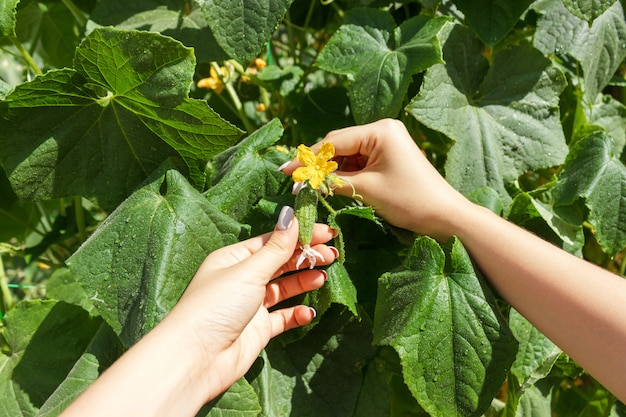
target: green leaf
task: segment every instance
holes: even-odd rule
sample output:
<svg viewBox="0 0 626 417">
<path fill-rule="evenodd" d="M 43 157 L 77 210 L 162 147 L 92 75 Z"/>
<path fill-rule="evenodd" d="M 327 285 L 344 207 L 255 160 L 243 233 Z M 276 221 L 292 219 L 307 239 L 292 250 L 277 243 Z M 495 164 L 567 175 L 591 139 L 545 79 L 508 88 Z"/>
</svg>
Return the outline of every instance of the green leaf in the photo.
<svg viewBox="0 0 626 417">
<path fill-rule="evenodd" d="M 594 227 L 597 239 L 605 252 L 612 257 L 626 246 L 626 168 L 613 152 L 614 146 L 612 139 L 604 132 L 595 132 L 589 136 L 576 142 L 566 160 L 553 192 L 556 205 L 571 205 L 579 198 L 584 198 L 586 206 L 590 209 L 588 220 Z"/>
<path fill-rule="evenodd" d="M 37 417 L 56 417 L 62 411 L 97 379 L 100 373 L 111 365 L 123 352 L 122 345 L 117 337 L 108 325 L 102 323 L 100 327 L 91 340 L 85 351 L 76 362 L 67 376 L 46 401 L 37 414 Z"/>
<path fill-rule="evenodd" d="M 244 378 L 240 378 L 224 393 L 212 401 L 200 410 L 197 416 L 216 417 L 257 417 L 262 410 L 257 396 L 253 388 Z"/>
<path fill-rule="evenodd" d="M 605 129 L 614 142 L 614 153 L 618 156 L 620 156 L 626 144 L 626 106 L 609 95 L 599 95 L 595 103 L 584 107 L 584 110 L 589 124 L 600 126 Z"/>
<path fill-rule="evenodd" d="M 615 0 L 563 0 L 563 3 L 572 14 L 590 23 L 590 24 L 607 10 L 617 1 Z"/>
<path fill-rule="evenodd" d="M 533 403 L 538 399 L 538 404 L 545 408 L 545 401 L 540 399 L 546 398 L 542 395 L 537 398 L 531 398 L 541 392 L 531 391 L 537 382 L 548 375 L 562 351 L 529 322 L 515 310 L 511 308 L 509 316 L 509 326 L 520 345 L 515 360 L 511 366 L 508 387 L 507 406 L 507 415 L 515 416 L 515 410 L 519 407 L 526 409 L 531 408 Z M 530 396 L 526 397 L 528 390 Z"/>
<path fill-rule="evenodd" d="M 0 37 L 11 36 L 15 36 L 16 14 L 16 7 L 20 0 L 0 0 Z"/>
<path fill-rule="evenodd" d="M 31 53 L 41 58 L 47 66 L 58 68 L 69 67 L 72 62 L 76 46 L 80 43 L 82 29 L 71 12 L 61 1 L 47 2 L 28 0 L 21 3 L 18 8 L 15 30 L 18 39 Z"/>
<path fill-rule="evenodd" d="M 0 354 L 0 397 L 2 401 L 0 417 L 32 416 L 65 379 L 90 343 L 102 323 L 100 319 L 91 317 L 88 313 L 79 307 L 70 305 L 62 302 L 34 300 L 19 303 L 6 314 L 3 335 L 10 348 L 10 352 Z"/>
<path fill-rule="evenodd" d="M 427 70 L 420 92 L 407 107 L 408 112 L 427 127 L 443 133 L 455 141 L 447 156 L 446 179 L 461 192 L 468 194 L 479 188 L 490 187 L 497 191 L 505 201 L 510 199 L 505 189 L 505 184 L 514 180 L 525 171 L 561 164 L 566 156 L 567 150 L 559 118 L 559 96 L 565 85 L 564 75 L 535 49 L 528 46 L 517 46 L 495 52 L 491 67 L 482 55 L 482 45 L 468 30 L 457 24 L 451 31 L 444 46 L 445 65 L 435 65 Z"/>
<path fill-rule="evenodd" d="M 582 218 L 574 221 L 565 218 L 557 213 L 554 208 L 532 197 L 527 193 L 521 193 L 516 196 L 511 205 L 508 216 L 508 220 L 531 231 L 541 237 L 571 253 L 579 253 L 585 242 L 584 234 L 581 226 Z"/>
<path fill-rule="evenodd" d="M 60 268 L 54 272 L 46 282 L 46 295 L 48 298 L 66 302 L 70 304 L 77 305 L 92 314 L 96 315 L 98 313 L 88 295 L 68 268 Z"/>
<path fill-rule="evenodd" d="M 374 354 L 374 349 L 371 345 L 371 323 L 366 320 L 359 320 L 343 307 L 335 305 L 322 316 L 320 322 L 302 339 L 283 347 L 278 340 L 271 341 L 247 376 L 257 393 L 263 410 L 261 415 L 269 417 L 300 417 L 313 416 L 343 417 L 352 415 L 363 381 L 363 367 Z"/>
<path fill-rule="evenodd" d="M 111 28 L 94 30 L 76 51 L 75 70 L 68 69 L 53 71 L 17 87 L 0 105 L 0 128 L 3 132 L 0 144 L 5 151 L 0 158 L 13 186 L 21 198 L 36 200 L 74 195 L 93 197 L 105 208 L 112 209 L 124 199 L 164 161 L 171 157 L 182 158 L 193 184 L 200 186 L 204 183 L 204 168 L 209 159 L 232 144 L 241 132 L 213 112 L 204 101 L 187 98 L 195 66 L 192 51 L 173 40 L 155 33 L 119 31 Z"/>
<path fill-rule="evenodd" d="M 277 27 L 290 5 L 292 0 L 275 0 L 270 2 L 263 0 L 198 0 L 209 26 L 213 32 L 218 43 L 230 56 L 245 66 L 258 55 Z"/>
<path fill-rule="evenodd" d="M 345 267 L 341 263 L 335 262 L 326 269 L 328 275 L 328 279 L 324 286 L 318 290 L 307 295 L 307 300 L 306 304 L 313 306 L 319 315 L 324 314 L 330 307 L 333 303 L 345 306 L 354 315 L 358 317 L 359 315 L 357 304 L 357 292 Z"/>
<path fill-rule="evenodd" d="M 570 55 L 580 62 L 582 69 L 585 95 L 590 102 L 595 102 L 597 96 L 609 82 L 626 56 L 626 18 L 621 4 L 617 1 L 601 15 L 594 20 L 591 26 L 585 21 L 571 14 L 560 1 L 556 0 L 540 1 L 532 7 L 540 13 L 534 40 L 535 47 L 546 54 L 556 54 L 561 56 Z"/>
<path fill-rule="evenodd" d="M 361 124 L 387 117 L 395 117 L 400 110 L 413 75 L 423 71 L 434 64 L 442 62 L 438 33 L 449 19 L 442 17 L 432 18 L 422 15 L 407 20 L 397 27 L 390 13 L 370 8 L 357 8 L 346 13 L 344 22 L 318 56 L 317 65 L 327 71 L 348 76 L 351 82 L 349 91 L 353 114 L 357 123 Z"/>
<path fill-rule="evenodd" d="M 110 0 L 98 3 L 90 15 L 86 30 L 89 32 L 97 27 L 114 26 L 119 29 L 129 30 L 133 29 L 154 31 L 181 41 L 184 45 L 194 48 L 195 57 L 200 62 L 221 61 L 229 58 L 217 43 L 211 30 L 208 26 L 205 18 L 199 6 L 194 2 L 174 0 L 135 0 L 130 2 L 125 0 Z"/>
<path fill-rule="evenodd" d="M 402 365 L 405 382 L 421 406 L 432 416 L 478 416 L 487 409 L 494 395 L 501 385 L 514 358 L 517 346 L 514 338 L 501 316 L 493 298 L 477 275 L 467 253 L 458 240 L 454 239 L 449 254 L 445 253 L 436 241 L 426 237 L 417 238 L 402 270 L 385 274 L 380 279 L 374 326 L 374 343 L 391 346 L 398 352 Z"/>
<path fill-rule="evenodd" d="M 288 179 L 284 174 L 278 171 L 278 167 L 287 159 L 286 155 L 271 146 L 281 138 L 283 131 L 282 124 L 279 119 L 274 119 L 267 124 L 253 133 L 236 145 L 216 156 L 214 162 L 216 172 L 213 179 L 215 185 L 208 190 L 207 197 L 212 204 L 239 221 L 243 219 L 261 197 L 266 197 L 276 194 L 280 188 Z"/>
<path fill-rule="evenodd" d="M 120 205 L 107 219 L 90 239 L 67 261 L 68 267 L 85 290 L 101 315 L 121 338 L 125 346 L 130 346 L 157 324 L 176 303 L 201 262 L 211 251 L 236 241 L 242 226 L 215 208 L 176 171 L 170 168 L 165 173 L 157 175 Z"/>
<path fill-rule="evenodd" d="M 455 0 L 454 3 L 463 14 L 467 23 L 477 34 L 480 39 L 487 45 L 492 47 L 504 38 L 507 34 L 515 25 L 526 10 L 533 0 L 517 0 L 513 1 L 507 0 Z"/>
</svg>

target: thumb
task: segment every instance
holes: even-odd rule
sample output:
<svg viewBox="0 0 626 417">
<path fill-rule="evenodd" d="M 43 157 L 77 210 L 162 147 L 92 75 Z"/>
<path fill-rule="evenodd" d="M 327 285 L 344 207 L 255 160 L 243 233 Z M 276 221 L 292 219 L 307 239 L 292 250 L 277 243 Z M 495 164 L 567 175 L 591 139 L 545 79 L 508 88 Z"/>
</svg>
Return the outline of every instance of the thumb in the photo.
<svg viewBox="0 0 626 417">
<path fill-rule="evenodd" d="M 265 285 L 274 277 L 282 274 L 284 265 L 292 256 L 296 248 L 298 240 L 298 229 L 297 220 L 291 207 L 286 206 L 281 209 L 276 227 L 263 247 L 238 265 L 248 274 L 263 280 Z"/>
</svg>

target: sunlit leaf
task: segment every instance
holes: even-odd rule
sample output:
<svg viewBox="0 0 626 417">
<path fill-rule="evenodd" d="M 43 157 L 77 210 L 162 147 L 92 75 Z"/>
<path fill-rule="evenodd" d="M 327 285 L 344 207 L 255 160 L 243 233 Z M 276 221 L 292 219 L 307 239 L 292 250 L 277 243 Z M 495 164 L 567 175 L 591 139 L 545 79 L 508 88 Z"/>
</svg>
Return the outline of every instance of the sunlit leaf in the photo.
<svg viewBox="0 0 626 417">
<path fill-rule="evenodd" d="M 626 20 L 621 2 L 616 2 L 593 21 L 591 27 L 587 21 L 575 16 L 559 0 L 539 1 L 534 7 L 540 14 L 534 39 L 534 46 L 546 54 L 556 54 L 562 56 L 572 55 L 581 65 L 583 74 L 585 96 L 591 102 L 595 102 L 596 97 L 609 82 L 626 56 Z"/>
<path fill-rule="evenodd" d="M 330 72 L 347 75 L 351 82 L 349 90 L 351 106 L 356 121 L 361 124 L 387 117 L 396 117 L 402 106 L 402 103 L 413 75 L 423 71 L 432 65 L 442 62 L 438 33 L 448 20 L 443 17 L 432 18 L 421 15 L 405 21 L 398 28 L 389 13 L 369 8 L 358 8 L 347 13 L 343 24 L 333 36 L 317 58 L 317 66 Z"/>
<path fill-rule="evenodd" d="M 564 75 L 536 50 L 527 46 L 517 46 L 496 52 L 490 66 L 482 54 L 482 43 L 476 40 L 469 30 L 457 25 L 450 33 L 444 47 L 445 65 L 435 65 L 427 70 L 420 92 L 407 107 L 408 112 L 425 125 L 444 134 L 455 141 L 447 156 L 446 179 L 459 190 L 467 194 L 484 187 L 494 188 L 504 200 L 509 198 L 504 186 L 526 171 L 561 164 L 568 153 L 559 118 L 559 96 L 565 85 Z"/>
<path fill-rule="evenodd" d="M 570 12 L 580 18 L 590 23 L 592 23 L 594 19 L 601 15 L 613 5 L 617 0 L 563 0 L 563 4 L 567 7 Z"/>
<path fill-rule="evenodd" d="M 89 297 L 100 314 L 120 337 L 126 346 L 132 345 L 157 324 L 177 302 L 202 260 L 213 250 L 236 241 L 241 231 L 241 225 L 214 207 L 175 170 L 171 169 L 156 177 L 133 194 L 111 214 L 98 230 L 66 263 Z"/>
<path fill-rule="evenodd" d="M 36 200 L 74 195 L 93 197 L 105 208 L 113 208 L 127 196 L 165 160 L 172 157 L 184 160 L 184 167 L 193 183 L 199 186 L 204 183 L 204 168 L 209 159 L 232 144 L 241 132 L 221 118 L 207 106 L 206 102 L 187 98 L 194 71 L 195 61 L 191 51 L 172 39 L 154 33 L 121 31 L 108 28 L 93 31 L 76 51 L 75 70 L 68 69 L 53 71 L 17 87 L 0 105 L 0 145 L 5 151 L 0 155 L 0 159 L 14 188 L 21 198 Z"/>
<path fill-rule="evenodd" d="M 374 340 L 375 344 L 392 346 L 400 356 L 405 382 L 421 406 L 432 416 L 479 416 L 485 411 L 504 380 L 517 351 L 517 343 L 501 316 L 493 298 L 477 275 L 467 253 L 458 240 L 454 239 L 450 253 L 445 253 L 436 241 L 426 237 L 417 239 L 402 270 L 386 273 L 380 279 L 374 327 Z"/>
<path fill-rule="evenodd" d="M 216 172 L 213 179 L 215 185 L 208 190 L 207 197 L 211 203 L 238 220 L 243 219 L 260 198 L 275 195 L 279 189 L 288 179 L 283 173 L 278 171 L 278 167 L 288 159 L 287 155 L 272 147 L 281 137 L 283 132 L 282 124 L 279 119 L 274 119 L 267 124 L 253 133 L 236 145 L 216 156 L 214 162 Z"/>
<path fill-rule="evenodd" d="M 626 247 L 626 166 L 614 155 L 614 145 L 612 139 L 604 132 L 600 131 L 576 142 L 566 160 L 554 191 L 555 204 L 566 205 L 572 204 L 579 198 L 583 198 L 590 211 L 588 220 L 595 228 L 596 237 L 604 250 L 611 256 Z"/>
</svg>

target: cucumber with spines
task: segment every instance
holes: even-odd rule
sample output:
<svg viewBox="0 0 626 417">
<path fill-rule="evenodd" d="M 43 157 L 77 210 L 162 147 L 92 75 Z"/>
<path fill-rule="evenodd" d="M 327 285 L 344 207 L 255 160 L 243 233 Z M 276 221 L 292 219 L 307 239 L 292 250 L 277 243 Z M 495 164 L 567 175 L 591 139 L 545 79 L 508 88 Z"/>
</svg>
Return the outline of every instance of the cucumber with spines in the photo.
<svg viewBox="0 0 626 417">
<path fill-rule="evenodd" d="M 302 245 L 309 245 L 311 242 L 313 230 L 317 217 L 318 192 L 314 189 L 310 187 L 304 187 L 297 193 L 295 201 L 295 215 L 298 220 L 299 228 L 299 240 Z"/>
</svg>

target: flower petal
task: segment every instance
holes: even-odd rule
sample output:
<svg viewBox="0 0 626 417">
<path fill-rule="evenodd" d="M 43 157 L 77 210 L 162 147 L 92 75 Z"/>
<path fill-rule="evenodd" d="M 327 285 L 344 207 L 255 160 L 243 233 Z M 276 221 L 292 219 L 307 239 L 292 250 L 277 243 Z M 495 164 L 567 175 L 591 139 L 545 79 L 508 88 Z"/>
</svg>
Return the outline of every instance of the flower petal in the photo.
<svg viewBox="0 0 626 417">
<path fill-rule="evenodd" d="M 312 149 L 303 144 L 300 144 L 297 149 L 297 159 L 302 163 L 307 166 L 316 164 L 316 156 Z"/>
</svg>

